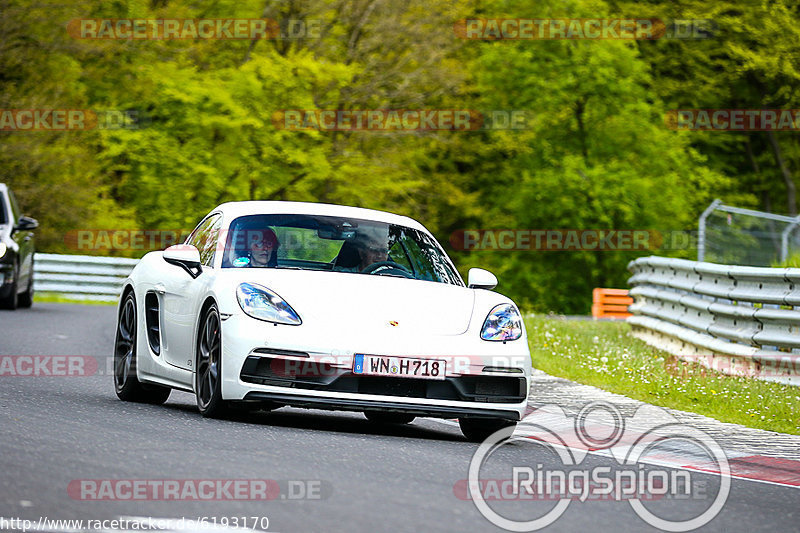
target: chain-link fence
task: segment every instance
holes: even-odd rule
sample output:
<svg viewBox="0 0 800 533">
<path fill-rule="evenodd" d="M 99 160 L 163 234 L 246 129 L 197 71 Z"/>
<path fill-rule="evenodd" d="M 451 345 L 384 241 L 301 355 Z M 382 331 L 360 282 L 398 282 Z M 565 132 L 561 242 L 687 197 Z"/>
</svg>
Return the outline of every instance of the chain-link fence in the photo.
<svg viewBox="0 0 800 533">
<path fill-rule="evenodd" d="M 722 264 L 756 266 L 779 266 L 796 255 L 800 255 L 800 217 L 792 217 L 723 205 L 720 200 L 715 200 L 704 212 L 699 219 L 698 260 Z"/>
</svg>

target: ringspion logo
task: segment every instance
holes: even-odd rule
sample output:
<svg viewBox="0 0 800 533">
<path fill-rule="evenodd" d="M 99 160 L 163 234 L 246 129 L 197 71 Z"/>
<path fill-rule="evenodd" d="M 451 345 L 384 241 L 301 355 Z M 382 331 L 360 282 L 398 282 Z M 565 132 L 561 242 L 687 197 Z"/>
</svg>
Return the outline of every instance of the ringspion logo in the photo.
<svg viewBox="0 0 800 533">
<path fill-rule="evenodd" d="M 572 502 L 600 501 L 627 502 L 635 514 L 647 524 L 662 530 L 677 532 L 691 531 L 709 523 L 719 514 L 727 500 L 731 485 L 731 471 L 725 451 L 709 435 L 698 429 L 681 423 L 666 410 L 648 405 L 639 407 L 632 416 L 624 416 L 618 407 L 608 402 L 597 401 L 586 404 L 575 416 L 569 416 L 559 405 L 540 406 L 524 420 L 524 431 L 533 432 L 531 437 L 515 434 L 513 426 L 499 430 L 482 442 L 470 461 L 467 479 L 455 482 L 453 490 L 457 497 L 471 500 L 482 515 L 494 525 L 510 531 L 536 531 L 551 525 L 561 517 Z M 490 463 L 492 455 L 511 443 L 537 447 L 556 459 L 554 464 L 520 460 L 507 469 L 508 457 L 503 459 L 502 466 L 510 471 L 507 478 L 496 479 L 501 467 Z M 529 516 L 505 516 L 501 507 L 492 508 L 487 502 L 504 500 L 557 501 L 552 507 L 529 506 Z M 658 502 L 689 499 L 710 500 L 710 504 L 699 510 L 691 509 L 683 519 L 676 519 L 669 507 L 659 507 Z M 700 464 L 720 474 L 718 487 L 708 488 L 703 480 L 692 480 L 693 471 L 677 465 L 688 463 Z M 612 465 L 593 466 L 584 461 L 589 452 L 610 456 Z M 681 450 L 676 466 L 659 467 L 677 449 Z M 522 457 L 541 457 L 542 453 L 522 455 Z M 481 471 L 493 473 L 492 477 L 483 476 Z"/>
</svg>

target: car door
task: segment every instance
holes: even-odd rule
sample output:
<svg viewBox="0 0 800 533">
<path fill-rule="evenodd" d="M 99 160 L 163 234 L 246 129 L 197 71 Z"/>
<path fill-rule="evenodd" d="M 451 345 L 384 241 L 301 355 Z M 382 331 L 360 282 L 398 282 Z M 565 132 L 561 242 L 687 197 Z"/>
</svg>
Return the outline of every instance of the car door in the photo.
<svg viewBox="0 0 800 533">
<path fill-rule="evenodd" d="M 164 333 L 162 337 L 164 345 L 164 358 L 167 363 L 185 369 L 192 369 L 195 355 L 194 338 L 198 314 L 202 303 L 202 298 L 213 281 L 215 274 L 213 264 L 222 217 L 217 212 L 207 217 L 199 224 L 185 242 L 199 249 L 203 273 L 195 279 L 178 267 L 174 267 L 175 271 L 155 286 L 156 291 L 162 294 L 164 321 Z"/>
</svg>

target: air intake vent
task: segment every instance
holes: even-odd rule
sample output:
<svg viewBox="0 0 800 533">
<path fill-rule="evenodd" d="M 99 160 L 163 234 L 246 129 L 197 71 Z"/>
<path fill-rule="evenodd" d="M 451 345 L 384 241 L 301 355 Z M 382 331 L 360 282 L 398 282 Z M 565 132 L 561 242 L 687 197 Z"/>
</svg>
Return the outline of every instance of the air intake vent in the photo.
<svg viewBox="0 0 800 533">
<path fill-rule="evenodd" d="M 262 348 L 256 348 L 250 353 L 269 355 L 287 356 L 302 357 L 309 358 L 309 354 L 306 352 L 297 351 L 280 349 Z"/>
<path fill-rule="evenodd" d="M 151 291 L 146 294 L 145 299 L 145 320 L 147 331 L 147 337 L 150 348 L 156 355 L 160 355 L 160 333 L 159 310 L 159 302 L 157 294 Z"/>
</svg>

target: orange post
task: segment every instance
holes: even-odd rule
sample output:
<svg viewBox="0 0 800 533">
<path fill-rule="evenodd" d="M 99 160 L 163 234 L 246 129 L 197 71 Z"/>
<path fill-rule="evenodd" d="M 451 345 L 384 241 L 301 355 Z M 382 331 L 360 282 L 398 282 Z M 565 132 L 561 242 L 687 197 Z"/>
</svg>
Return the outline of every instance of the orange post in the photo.
<svg viewBox="0 0 800 533">
<path fill-rule="evenodd" d="M 628 311 L 628 305 L 633 304 L 633 299 L 628 296 L 628 290 L 624 289 L 594 288 L 593 294 L 592 316 L 595 318 L 603 318 L 624 319 L 632 315 Z"/>
</svg>

